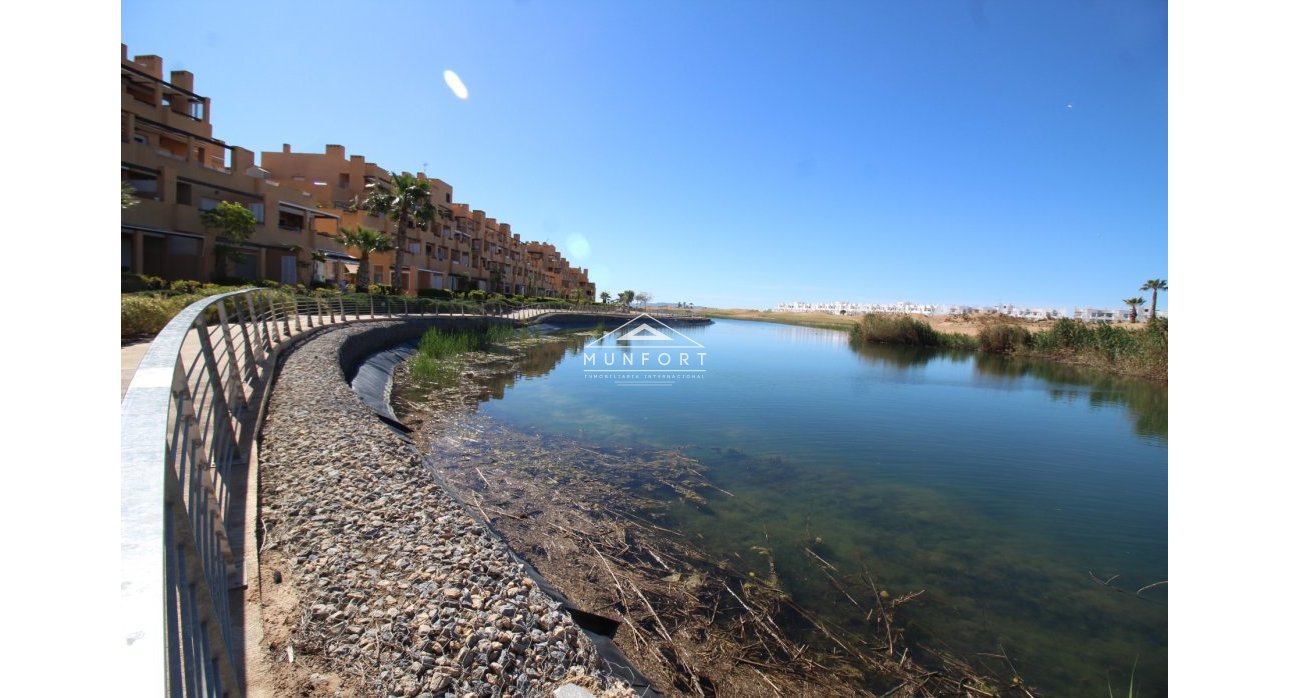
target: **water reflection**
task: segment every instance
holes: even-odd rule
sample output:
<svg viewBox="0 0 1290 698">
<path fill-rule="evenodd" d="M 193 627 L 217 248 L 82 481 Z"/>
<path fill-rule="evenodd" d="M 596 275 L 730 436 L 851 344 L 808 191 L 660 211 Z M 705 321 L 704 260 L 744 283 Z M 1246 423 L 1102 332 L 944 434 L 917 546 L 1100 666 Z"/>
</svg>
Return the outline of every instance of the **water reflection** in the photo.
<svg viewBox="0 0 1290 698">
<path fill-rule="evenodd" d="M 480 398 L 484 401 L 503 398 L 507 389 L 512 387 L 522 379 L 535 379 L 549 374 L 565 357 L 578 355 L 586 344 L 594 339 L 588 334 L 570 334 L 546 338 L 540 342 L 533 342 L 525 344 L 522 349 L 523 355 L 514 366 L 514 370 L 483 377 L 487 393 Z"/>
<path fill-rule="evenodd" d="M 1167 586 L 1143 600 L 1130 592 L 1167 577 L 1167 387 L 1049 362 L 880 345 L 848 345 L 846 333 L 808 328 L 784 330 L 760 323 L 723 322 L 704 329 L 700 340 L 715 357 L 714 379 L 701 384 L 626 396 L 609 382 L 586 380 L 578 355 L 596 338 L 588 334 L 550 338 L 532 347 L 517 371 L 492 376 L 482 413 L 509 427 L 573 438 L 596 449 L 635 446 L 680 449 L 700 462 L 715 484 L 736 496 L 713 498 L 700 508 L 681 497 L 669 501 L 668 528 L 692 535 L 706 550 L 743 570 L 770 574 L 757 549 L 772 550 L 783 588 L 801 603 L 843 623 L 862 623 L 802 549 L 806 544 L 846 575 L 867 567 L 895 594 L 925 589 L 928 593 L 906 609 L 912 637 L 945 645 L 971 657 L 1004 646 L 1026 681 L 1057 689 L 1050 695 L 1093 695 L 1104 689 L 1107 670 L 1128 670 L 1135 658 L 1144 695 L 1164 694 L 1167 681 Z M 1089 572 L 1118 579 L 1130 593 L 1121 593 L 1092 581 Z M 653 497 L 648 477 L 630 485 Z"/>
<path fill-rule="evenodd" d="M 1092 408 L 1125 406 L 1132 417 L 1136 434 L 1161 439 L 1167 438 L 1168 422 L 1168 385 L 1136 378 L 1118 376 L 1090 368 L 1025 357 L 1005 357 L 968 352 L 953 352 L 930 348 L 863 343 L 852 339 L 847 344 L 854 353 L 871 363 L 885 367 L 903 370 L 925 367 L 935 359 L 957 363 L 973 360 L 978 385 L 1000 389 L 1020 388 L 1026 379 L 1043 381 L 1051 398 L 1056 401 L 1069 402 L 1085 399 Z"/>
<path fill-rule="evenodd" d="M 975 366 L 978 376 L 992 379 L 1003 385 L 1026 378 L 1037 378 L 1050 384 L 1049 393 L 1054 400 L 1069 401 L 1086 398 L 1091 407 L 1122 406 L 1127 407 L 1134 420 L 1134 429 L 1139 435 L 1163 438 L 1167 437 L 1168 421 L 1168 385 L 1139 379 L 1117 376 L 1089 368 L 1041 360 L 978 355 Z M 1084 386 L 1080 390 L 1070 386 Z"/>
</svg>

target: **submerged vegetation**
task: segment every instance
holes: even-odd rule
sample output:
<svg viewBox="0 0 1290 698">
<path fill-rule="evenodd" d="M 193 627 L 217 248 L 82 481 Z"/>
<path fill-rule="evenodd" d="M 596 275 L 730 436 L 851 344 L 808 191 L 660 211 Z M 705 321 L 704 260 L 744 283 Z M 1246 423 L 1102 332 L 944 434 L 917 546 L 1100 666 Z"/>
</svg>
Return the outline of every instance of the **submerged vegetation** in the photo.
<svg viewBox="0 0 1290 698">
<path fill-rule="evenodd" d="M 1112 372 L 1167 381 L 1168 365 L 1168 321 L 1164 318 L 1150 319 L 1143 330 L 1133 330 L 1108 324 L 1091 324 L 1071 319 L 1058 319 L 1051 327 L 1034 332 L 1018 324 L 1001 323 L 982 328 L 977 337 L 936 331 L 926 321 L 907 316 L 867 314 L 849 331 L 853 345 L 878 344 L 961 350 L 977 350 L 983 353 L 1007 356 L 1028 356 L 1087 366 Z"/>
<path fill-rule="evenodd" d="M 473 413 L 478 402 L 495 398 L 520 375 L 543 375 L 598 334 L 596 330 L 536 339 L 524 353 L 486 355 L 488 334 L 433 331 L 422 340 L 423 353 L 449 362 L 459 380 L 424 392 L 408 384 L 394 400 L 407 423 L 416 426 L 418 444 L 448 485 L 517 551 L 580 608 L 607 616 L 599 621 L 617 628 L 618 645 L 638 669 L 669 695 L 971 695 L 1014 696 L 1039 695 L 1015 678 L 1016 671 L 979 658 L 958 658 L 942 648 L 925 647 L 918 633 L 908 634 L 908 606 L 921 602 L 924 591 L 885 584 L 862 562 L 834 550 L 809 523 L 784 539 L 763 528 L 746 555 L 710 549 L 675 523 L 676 507 L 708 517 L 737 497 L 711 480 L 708 464 L 679 448 L 602 445 L 560 435 L 530 433 Z M 807 589 L 826 588 L 839 605 L 825 612 L 811 605 Z M 742 452 L 722 448 L 726 458 Z"/>
</svg>

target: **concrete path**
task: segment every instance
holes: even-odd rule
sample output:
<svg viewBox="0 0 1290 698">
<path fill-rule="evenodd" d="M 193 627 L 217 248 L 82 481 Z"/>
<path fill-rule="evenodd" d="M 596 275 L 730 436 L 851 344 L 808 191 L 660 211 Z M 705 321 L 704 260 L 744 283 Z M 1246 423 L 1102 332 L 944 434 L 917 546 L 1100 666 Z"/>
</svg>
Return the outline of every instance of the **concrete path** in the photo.
<svg viewBox="0 0 1290 698">
<path fill-rule="evenodd" d="M 147 341 L 121 346 L 121 398 L 123 399 L 137 367 L 151 345 L 151 341 Z"/>
</svg>

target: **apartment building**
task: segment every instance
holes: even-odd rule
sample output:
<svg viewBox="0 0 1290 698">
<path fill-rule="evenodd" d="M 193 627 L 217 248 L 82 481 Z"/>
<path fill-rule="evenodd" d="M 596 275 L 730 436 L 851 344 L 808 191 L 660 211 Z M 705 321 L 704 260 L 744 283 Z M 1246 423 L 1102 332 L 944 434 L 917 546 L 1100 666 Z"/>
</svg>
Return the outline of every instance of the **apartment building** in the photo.
<svg viewBox="0 0 1290 698">
<path fill-rule="evenodd" d="M 579 267 L 572 267 L 552 244 L 545 242 L 530 242 L 525 245 L 525 251 L 529 258 L 530 263 L 537 271 L 535 282 L 540 284 L 544 295 L 575 299 L 595 299 L 595 284 L 589 281 L 587 270 Z"/>
<path fill-rule="evenodd" d="M 338 240 L 341 227 L 369 227 L 396 239 L 396 222 L 364 211 L 360 205 L 372 183 L 390 184 L 391 173 L 360 155 L 347 155 L 343 145 L 327 145 L 322 153 L 295 152 L 288 143 L 279 151 L 261 153 L 259 166 L 252 151 L 215 139 L 211 122 L 211 99 L 195 92 L 193 74 L 174 70 L 166 80 L 161 56 L 129 56 L 122 44 L 122 180 L 133 188 L 139 203 L 122 212 L 122 271 L 179 279 L 213 280 L 226 276 L 295 284 L 315 280 L 356 282 L 359 251 L 345 248 Z M 594 299 L 586 269 L 572 268 L 551 244 L 525 243 L 511 226 L 453 199 L 452 185 L 419 172 L 414 176 L 428 183 L 437 216 L 427 226 L 407 229 L 402 285 L 411 294 L 420 289 L 467 290 Z M 199 214 L 223 201 L 241 202 L 255 214 L 257 225 L 240 261 L 216 270 L 216 233 L 202 226 Z M 393 283 L 395 255 L 393 251 L 370 255 L 372 282 Z"/>
<path fill-rule="evenodd" d="M 215 138 L 211 121 L 211 99 L 196 92 L 193 74 L 187 71 L 164 72 L 163 58 L 149 54 L 129 58 L 127 46 L 121 45 L 121 180 L 132 188 L 139 203 L 122 211 L 121 270 L 166 278 L 210 281 L 225 276 L 279 281 L 290 284 L 308 281 L 311 256 L 318 234 L 334 233 L 340 217 L 321 210 L 312 195 L 282 185 L 255 163 L 254 152 Z M 214 251 L 218 234 L 201 224 L 200 213 L 224 201 L 240 202 L 255 214 L 256 230 L 241 248 L 241 260 L 217 270 Z"/>
<path fill-rule="evenodd" d="M 383 232 L 393 243 L 397 238 L 397 222 L 362 209 L 360 205 L 372 184 L 391 184 L 390 173 L 361 155 L 347 155 L 344 145 L 328 144 L 323 153 L 294 152 L 289 144 L 284 144 L 281 151 L 261 153 L 261 160 L 265 169 L 286 186 L 308 193 L 329 213 L 338 217 L 341 227 L 354 228 L 361 226 Z M 413 293 L 419 288 L 448 288 L 446 281 L 448 267 L 436 253 L 433 240 L 442 238 L 445 221 L 451 218 L 452 186 L 418 171 L 416 178 L 428 182 L 438 219 L 423 229 L 411 225 L 406 231 L 402 287 Z M 372 283 L 393 284 L 395 253 L 391 251 L 372 253 L 370 257 Z M 343 278 L 355 282 L 356 264 L 348 263 L 343 272 L 332 263 L 319 270 L 320 279 L 336 281 Z M 324 236 L 323 244 L 341 246 L 335 235 Z M 359 251 L 350 249 L 347 254 L 356 257 Z"/>
<path fill-rule="evenodd" d="M 435 219 L 423 228 L 409 227 L 402 274 L 403 286 L 412 295 L 421 289 L 474 290 L 512 294 L 594 298 L 594 288 L 584 269 L 572 269 L 554 247 L 543 243 L 538 254 L 529 255 L 529 246 L 511 226 L 453 199 L 453 187 L 445 181 L 417 172 L 415 178 L 428 182 L 436 212 Z M 327 145 L 323 153 L 297 153 L 286 143 L 281 151 L 260 154 L 264 168 L 285 186 L 307 192 L 330 213 L 339 217 L 341 227 L 364 226 L 384 233 L 394 242 L 397 222 L 365 212 L 360 206 L 369 185 L 380 182 L 390 183 L 388 172 L 360 155 L 347 155 L 343 145 Z M 394 252 L 371 254 L 372 280 L 377 283 L 393 282 Z M 322 278 L 333 279 L 333 268 L 322 271 Z M 352 257 L 358 250 L 347 250 Z"/>
</svg>

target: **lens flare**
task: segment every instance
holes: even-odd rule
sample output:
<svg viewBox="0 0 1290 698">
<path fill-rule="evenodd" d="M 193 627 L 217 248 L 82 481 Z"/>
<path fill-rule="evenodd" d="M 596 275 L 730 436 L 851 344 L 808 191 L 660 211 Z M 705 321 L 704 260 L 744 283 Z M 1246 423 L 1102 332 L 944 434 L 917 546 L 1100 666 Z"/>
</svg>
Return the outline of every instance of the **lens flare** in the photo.
<svg viewBox="0 0 1290 698">
<path fill-rule="evenodd" d="M 590 257 L 591 251 L 590 243 L 586 237 L 579 233 L 573 233 L 567 237 L 566 241 L 569 258 L 576 261 L 584 260 Z"/>
<path fill-rule="evenodd" d="M 447 85 L 455 95 L 457 97 L 462 100 L 468 99 L 468 91 L 465 85 L 459 76 L 453 70 L 445 70 L 443 74 L 444 80 Z"/>
</svg>

